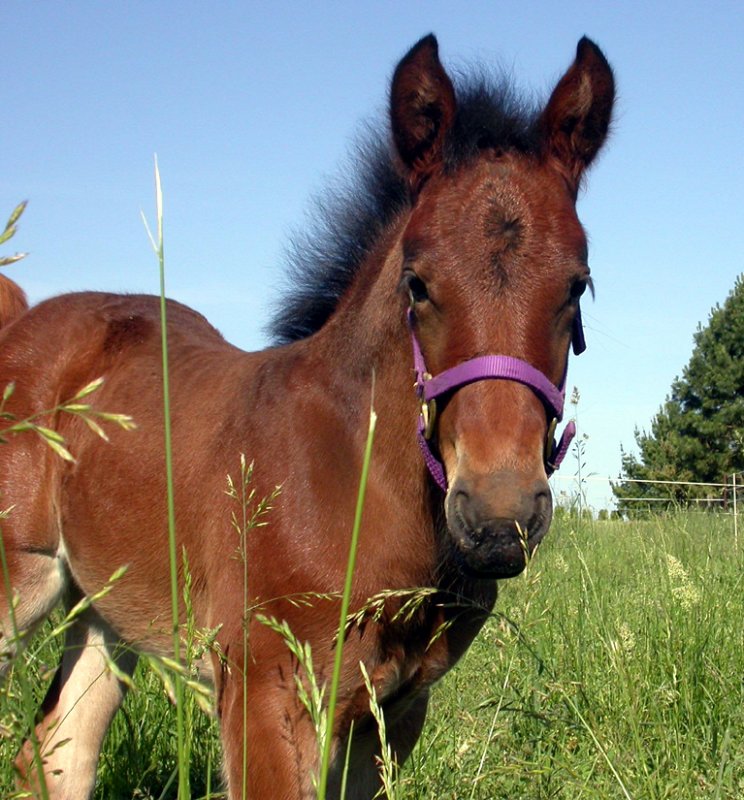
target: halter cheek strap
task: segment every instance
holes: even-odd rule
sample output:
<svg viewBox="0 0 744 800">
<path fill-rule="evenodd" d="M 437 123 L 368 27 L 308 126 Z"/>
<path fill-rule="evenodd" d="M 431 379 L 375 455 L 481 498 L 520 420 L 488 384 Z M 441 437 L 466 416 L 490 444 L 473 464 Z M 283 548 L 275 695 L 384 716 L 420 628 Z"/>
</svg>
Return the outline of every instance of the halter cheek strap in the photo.
<svg viewBox="0 0 744 800">
<path fill-rule="evenodd" d="M 427 370 L 420 344 L 416 335 L 413 311 L 409 307 L 407 317 L 412 343 L 416 378 L 415 389 L 421 404 L 417 436 L 424 460 L 433 479 L 444 492 L 448 488 L 445 471 L 440 459 L 434 454 L 429 444 L 433 434 L 436 418 L 436 398 L 474 382 L 486 379 L 499 379 L 515 381 L 528 387 L 542 400 L 548 415 L 548 431 L 545 450 L 545 471 L 549 476 L 560 466 L 576 433 L 575 423 L 571 420 L 566 426 L 558 443 L 554 438 L 556 426 L 562 419 L 565 400 L 565 375 L 558 388 L 544 374 L 527 362 L 511 356 L 489 355 L 473 358 L 433 376 Z M 586 347 L 579 308 L 574 319 L 572 335 L 572 346 L 575 354 L 580 354 Z"/>
</svg>

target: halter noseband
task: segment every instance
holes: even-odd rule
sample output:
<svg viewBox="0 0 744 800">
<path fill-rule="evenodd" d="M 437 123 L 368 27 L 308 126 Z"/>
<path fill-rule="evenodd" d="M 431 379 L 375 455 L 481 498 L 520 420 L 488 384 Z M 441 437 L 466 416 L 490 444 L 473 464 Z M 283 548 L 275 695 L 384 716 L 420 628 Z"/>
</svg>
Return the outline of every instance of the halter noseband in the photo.
<svg viewBox="0 0 744 800">
<path fill-rule="evenodd" d="M 432 451 L 429 442 L 433 434 L 436 415 L 436 398 L 456 390 L 470 383 L 486 379 L 501 379 L 515 381 L 528 387 L 542 400 L 548 415 L 548 429 L 545 447 L 545 466 L 548 476 L 558 469 L 576 433 L 575 423 L 571 420 L 566 426 L 558 443 L 554 437 L 557 424 L 562 420 L 565 398 L 566 374 L 559 386 L 555 386 L 544 374 L 527 362 L 515 357 L 500 355 L 488 355 L 473 358 L 433 376 L 427 370 L 420 344 L 416 335 L 413 311 L 410 307 L 406 314 L 412 341 L 416 377 L 415 390 L 421 404 L 417 435 L 425 463 L 433 479 L 444 492 L 447 488 L 447 480 L 442 462 Z M 579 356 L 586 348 L 579 306 L 574 320 L 572 335 L 572 346 L 574 353 Z"/>
</svg>

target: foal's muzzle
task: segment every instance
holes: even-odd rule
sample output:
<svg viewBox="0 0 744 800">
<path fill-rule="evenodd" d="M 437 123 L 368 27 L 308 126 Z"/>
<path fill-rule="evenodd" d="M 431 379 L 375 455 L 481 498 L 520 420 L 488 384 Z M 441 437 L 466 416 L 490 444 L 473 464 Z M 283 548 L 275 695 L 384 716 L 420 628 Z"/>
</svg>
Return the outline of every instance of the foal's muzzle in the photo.
<svg viewBox="0 0 744 800">
<path fill-rule="evenodd" d="M 551 495 L 545 476 L 532 481 L 526 475 L 507 470 L 480 476 L 461 475 L 449 489 L 444 465 L 430 445 L 437 424 L 436 400 L 453 394 L 466 385 L 483 380 L 505 380 L 525 385 L 540 399 L 546 411 L 547 431 L 542 474 L 547 477 L 558 468 L 575 434 L 574 422 L 567 425 L 559 442 L 554 439 L 555 426 L 563 417 L 567 364 L 561 381 L 557 386 L 533 365 L 519 358 L 502 355 L 478 356 L 457 364 L 435 375 L 429 374 L 417 333 L 412 306 L 406 313 L 414 357 L 415 389 L 421 405 L 418 429 L 418 440 L 424 460 L 433 480 L 443 492 L 447 492 L 446 515 L 460 565 L 464 571 L 476 577 L 507 578 L 518 574 L 523 570 L 536 546 L 548 530 L 552 515 Z M 578 306 L 573 322 L 572 348 L 579 355 L 586 348 L 580 312 Z"/>
<path fill-rule="evenodd" d="M 526 566 L 535 548 L 547 531 L 552 517 L 552 500 L 546 480 L 537 480 L 528 487 L 515 487 L 513 473 L 504 472 L 488 476 L 488 486 L 483 486 L 484 480 L 476 481 L 457 479 L 449 491 L 446 509 L 448 526 L 456 548 L 457 559 L 463 571 L 475 578 L 508 578 L 519 574 Z"/>
</svg>

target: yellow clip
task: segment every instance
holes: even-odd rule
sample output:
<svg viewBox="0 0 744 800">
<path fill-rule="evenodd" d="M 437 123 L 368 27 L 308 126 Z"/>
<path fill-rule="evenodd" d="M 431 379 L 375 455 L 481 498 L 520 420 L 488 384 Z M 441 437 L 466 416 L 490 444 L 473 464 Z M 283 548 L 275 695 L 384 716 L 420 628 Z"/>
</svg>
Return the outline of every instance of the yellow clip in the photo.
<svg viewBox="0 0 744 800">
<path fill-rule="evenodd" d="M 555 439 L 555 434 L 557 426 L 557 418 L 553 418 L 548 426 L 546 437 L 544 457 L 546 463 L 549 463 L 552 456 L 553 446 Z"/>
<path fill-rule="evenodd" d="M 423 401 L 421 405 L 421 413 L 424 424 L 424 429 L 423 434 L 425 439 L 429 440 L 433 434 L 437 411 L 436 408 L 436 399 L 432 399 L 428 401 Z"/>
</svg>

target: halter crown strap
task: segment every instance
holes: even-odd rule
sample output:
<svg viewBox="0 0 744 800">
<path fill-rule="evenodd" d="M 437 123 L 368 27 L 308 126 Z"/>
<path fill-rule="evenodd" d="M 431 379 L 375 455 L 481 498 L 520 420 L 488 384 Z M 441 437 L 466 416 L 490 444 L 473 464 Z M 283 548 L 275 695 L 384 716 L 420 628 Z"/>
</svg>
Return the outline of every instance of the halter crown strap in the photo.
<svg viewBox="0 0 744 800">
<path fill-rule="evenodd" d="M 446 492 L 447 484 L 445 471 L 441 462 L 432 451 L 428 440 L 433 430 L 436 398 L 474 382 L 486 379 L 500 379 L 516 381 L 530 388 L 544 403 L 549 419 L 549 439 L 546 446 L 545 464 L 547 475 L 551 474 L 559 467 L 577 431 L 573 420 L 567 424 L 558 444 L 553 437 L 554 424 L 562 420 L 565 397 L 565 377 L 558 388 L 543 373 L 527 362 L 515 357 L 500 355 L 489 355 L 473 358 L 433 376 L 428 373 L 422 351 L 415 332 L 413 310 L 408 308 L 407 318 L 412 341 L 416 379 L 415 389 L 422 405 L 417 436 L 424 460 L 433 479 L 442 490 Z M 586 349 L 580 313 L 578 308 L 572 331 L 572 348 L 577 355 Z"/>
</svg>

